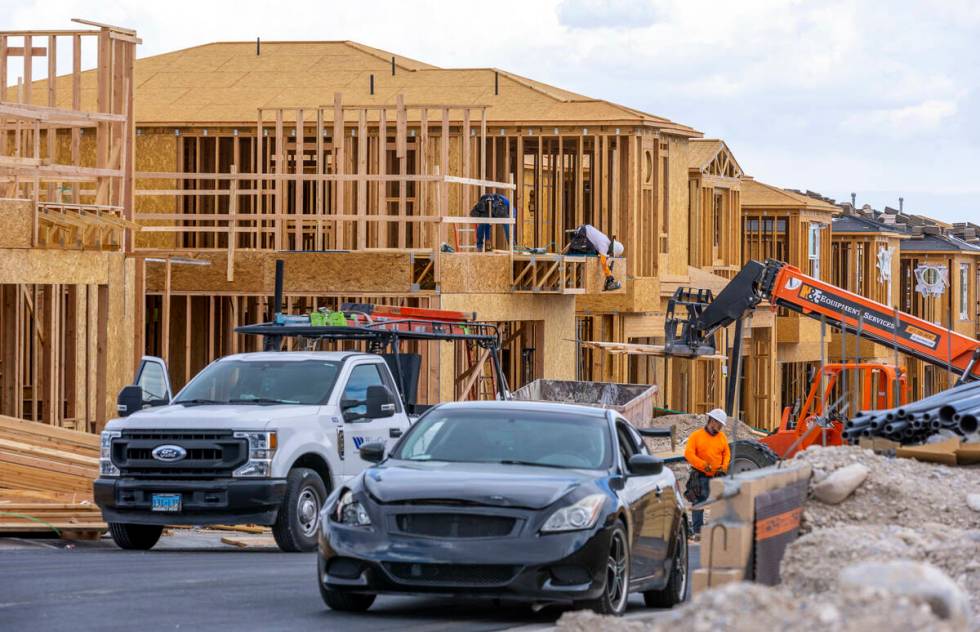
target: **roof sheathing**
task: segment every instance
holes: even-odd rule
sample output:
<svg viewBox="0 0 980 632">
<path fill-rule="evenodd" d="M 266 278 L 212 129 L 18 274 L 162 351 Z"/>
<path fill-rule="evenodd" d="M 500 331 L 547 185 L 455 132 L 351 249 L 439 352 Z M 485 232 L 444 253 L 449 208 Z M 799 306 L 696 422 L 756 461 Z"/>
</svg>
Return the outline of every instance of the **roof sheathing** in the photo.
<svg viewBox="0 0 980 632">
<path fill-rule="evenodd" d="M 841 210 L 836 206 L 809 196 L 803 195 L 761 182 L 752 178 L 747 177 L 742 179 L 741 188 L 741 203 L 743 208 L 776 208 L 805 209 L 809 211 L 836 213 Z"/>
<path fill-rule="evenodd" d="M 334 93 L 342 92 L 345 104 L 392 105 L 400 93 L 408 104 L 440 104 L 487 108 L 488 122 L 494 125 L 651 127 L 667 133 L 688 137 L 701 136 L 695 129 L 601 99 L 594 99 L 494 68 L 460 69 L 441 68 L 350 41 L 292 42 L 262 41 L 258 56 L 255 41 L 212 43 L 139 59 L 135 63 L 135 109 L 137 124 L 142 127 L 217 126 L 254 125 L 258 108 L 331 106 L 324 115 L 331 122 Z M 83 108 L 95 103 L 95 71 L 82 72 Z M 46 96 L 45 81 L 35 82 L 34 99 Z M 70 75 L 57 78 L 67 89 L 58 92 L 70 99 Z M 418 111 L 409 110 L 409 120 L 418 119 Z M 371 74 L 374 78 L 374 94 L 370 93 Z M 392 75 L 391 58 L 397 67 Z"/>
</svg>

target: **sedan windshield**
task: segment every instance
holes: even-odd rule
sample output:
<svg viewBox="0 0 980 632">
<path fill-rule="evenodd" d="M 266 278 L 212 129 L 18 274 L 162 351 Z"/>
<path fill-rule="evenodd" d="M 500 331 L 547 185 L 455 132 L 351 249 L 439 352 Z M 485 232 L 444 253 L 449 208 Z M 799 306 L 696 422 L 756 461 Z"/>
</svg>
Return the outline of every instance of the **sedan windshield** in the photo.
<svg viewBox="0 0 980 632">
<path fill-rule="evenodd" d="M 211 364 L 195 377 L 180 393 L 173 403 L 189 405 L 200 404 L 246 404 L 265 405 L 276 404 L 317 405 L 325 401 L 332 389 L 340 367 L 340 362 L 318 360 L 258 361 L 226 360 Z"/>
<path fill-rule="evenodd" d="M 396 459 L 415 461 L 436 461 L 510 464 L 569 468 L 602 469 L 609 467 L 611 450 L 609 433 L 604 418 L 548 412 L 517 410 L 473 410 L 449 409 L 432 411 L 417 422 L 392 456 Z"/>
</svg>

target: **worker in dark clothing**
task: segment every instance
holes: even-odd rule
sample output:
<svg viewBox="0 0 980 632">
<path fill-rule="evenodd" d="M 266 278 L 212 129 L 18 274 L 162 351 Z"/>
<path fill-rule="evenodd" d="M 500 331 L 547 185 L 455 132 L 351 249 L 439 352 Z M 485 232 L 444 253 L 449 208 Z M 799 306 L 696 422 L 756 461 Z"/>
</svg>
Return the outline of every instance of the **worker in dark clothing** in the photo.
<svg viewBox="0 0 980 632">
<path fill-rule="evenodd" d="M 507 198 L 499 194 L 486 194 L 481 196 L 470 212 L 470 217 L 499 218 L 504 218 L 512 216 L 510 211 L 511 207 L 510 202 Z M 487 242 L 492 250 L 493 239 L 492 234 L 493 225 L 488 223 L 476 224 L 476 250 L 482 252 Z M 503 224 L 505 239 L 509 244 L 510 238 L 510 224 Z"/>
<path fill-rule="evenodd" d="M 572 255 L 598 255 L 605 279 L 604 291 L 620 290 L 621 284 L 612 276 L 612 266 L 609 261 L 609 257 L 621 257 L 624 251 L 624 245 L 613 237 L 609 237 L 591 225 L 587 224 L 578 227 L 573 233 L 570 242 L 562 252 Z"/>
<path fill-rule="evenodd" d="M 688 438 L 684 455 L 691 468 L 685 492 L 685 496 L 693 505 L 707 500 L 710 490 L 710 479 L 716 476 L 722 476 L 727 472 L 731 458 L 731 450 L 726 436 L 722 431 L 727 422 L 727 416 L 724 410 L 717 408 L 710 411 L 704 428 L 696 431 Z M 694 510 L 693 515 L 693 523 L 692 528 L 695 538 L 698 538 L 703 524 L 703 510 Z"/>
</svg>

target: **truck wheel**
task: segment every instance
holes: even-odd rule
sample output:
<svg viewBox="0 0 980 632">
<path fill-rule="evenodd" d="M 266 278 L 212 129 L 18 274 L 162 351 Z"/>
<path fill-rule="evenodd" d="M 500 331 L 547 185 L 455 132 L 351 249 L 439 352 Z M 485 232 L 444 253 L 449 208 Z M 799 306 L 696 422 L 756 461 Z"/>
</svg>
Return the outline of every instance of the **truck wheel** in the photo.
<svg viewBox="0 0 980 632">
<path fill-rule="evenodd" d="M 288 473 L 286 495 L 278 512 L 276 521 L 272 528 L 273 536 L 280 549 L 287 552 L 303 552 L 315 550 L 317 545 L 317 530 L 319 526 L 319 514 L 327 495 L 324 483 L 317 472 L 308 468 L 295 468 Z"/>
<path fill-rule="evenodd" d="M 376 599 L 376 595 L 372 594 L 353 593 L 327 588 L 318 582 L 322 599 L 325 604 L 332 610 L 350 612 L 363 612 L 369 609 Z"/>
<path fill-rule="evenodd" d="M 149 525 L 114 523 L 109 522 L 108 527 L 112 538 L 119 547 L 126 550 L 149 550 L 157 543 L 162 534 L 163 526 L 157 525 Z"/>
<path fill-rule="evenodd" d="M 730 472 L 736 473 L 758 469 L 774 465 L 779 461 L 778 457 L 774 451 L 766 445 L 756 440 L 737 440 L 730 445 L 731 455 Z"/>
</svg>

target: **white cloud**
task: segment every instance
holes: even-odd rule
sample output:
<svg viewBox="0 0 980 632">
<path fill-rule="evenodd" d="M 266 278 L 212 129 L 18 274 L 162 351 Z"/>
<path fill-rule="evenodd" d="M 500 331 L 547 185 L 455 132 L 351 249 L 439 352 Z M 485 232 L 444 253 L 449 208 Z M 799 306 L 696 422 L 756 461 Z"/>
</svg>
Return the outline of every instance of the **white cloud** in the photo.
<svg viewBox="0 0 980 632">
<path fill-rule="evenodd" d="M 137 0 L 1 0 L 5 28 L 70 28 L 69 18 L 79 16 L 136 28 L 143 38 L 140 57 L 219 40 L 289 39 L 302 40 L 350 39 L 446 67 L 496 66 L 574 91 L 666 116 L 727 140 L 743 168 L 765 182 L 824 191 L 900 191 L 915 186 L 917 199 L 947 203 L 951 193 L 966 195 L 964 183 L 980 196 L 973 172 L 980 147 L 980 5 L 977 0 L 861 0 L 734 0 L 498 0 L 490 6 L 483 0 L 457 0 L 448 11 L 444 0 L 373 0 L 367 4 L 331 0 L 294 0 L 287 11 L 269 11 L 266 0 L 168 0 L 165 6 Z"/>
<path fill-rule="evenodd" d="M 850 132 L 878 134 L 893 137 L 906 137 L 910 134 L 933 132 L 958 112 L 957 102 L 950 100 L 931 99 L 914 105 L 894 108 L 873 109 L 849 114 L 842 123 L 843 129 Z"/>
<path fill-rule="evenodd" d="M 652 0 L 561 0 L 557 8 L 558 20 L 562 25 L 578 29 L 609 28 L 642 28 L 654 24 L 658 17 L 658 12 Z"/>
</svg>

